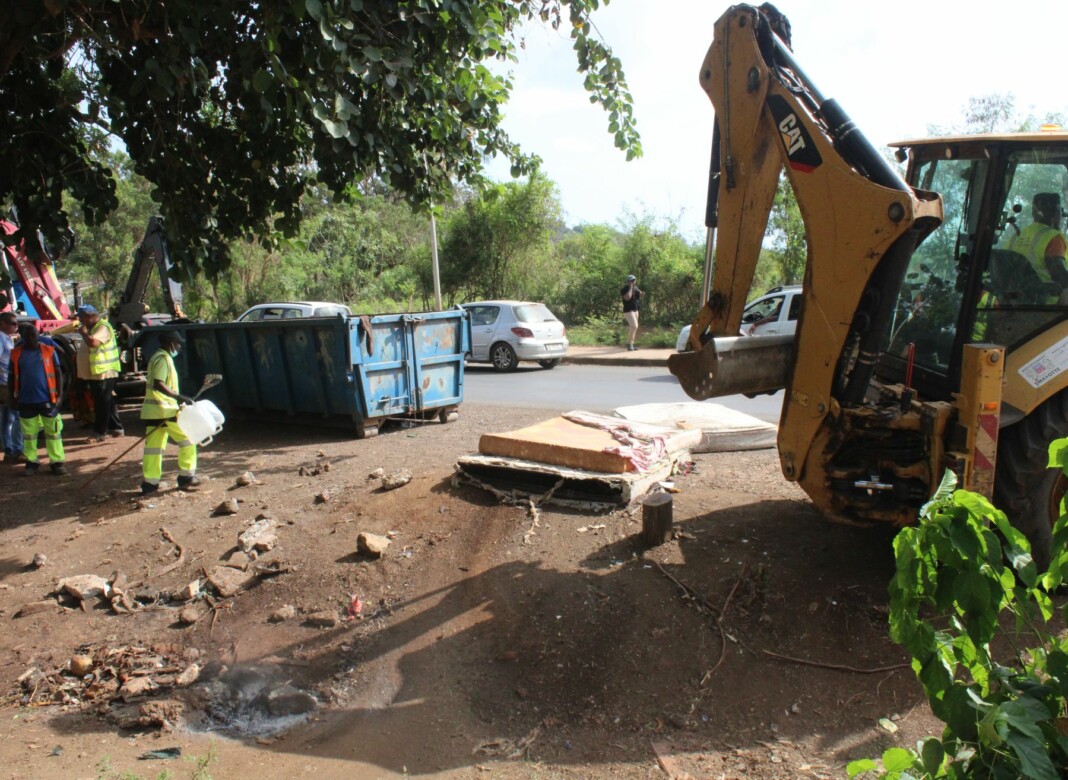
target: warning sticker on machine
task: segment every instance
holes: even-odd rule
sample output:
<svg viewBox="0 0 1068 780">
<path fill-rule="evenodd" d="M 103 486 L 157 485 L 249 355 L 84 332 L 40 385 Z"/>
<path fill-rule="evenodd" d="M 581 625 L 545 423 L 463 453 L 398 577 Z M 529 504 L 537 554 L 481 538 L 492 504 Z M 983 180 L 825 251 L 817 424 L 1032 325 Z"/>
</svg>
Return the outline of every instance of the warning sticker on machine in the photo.
<svg viewBox="0 0 1068 780">
<path fill-rule="evenodd" d="M 1020 368 L 1019 373 L 1025 380 L 1035 388 L 1040 387 L 1068 368 L 1068 336 L 1041 353 L 1035 358 Z"/>
</svg>

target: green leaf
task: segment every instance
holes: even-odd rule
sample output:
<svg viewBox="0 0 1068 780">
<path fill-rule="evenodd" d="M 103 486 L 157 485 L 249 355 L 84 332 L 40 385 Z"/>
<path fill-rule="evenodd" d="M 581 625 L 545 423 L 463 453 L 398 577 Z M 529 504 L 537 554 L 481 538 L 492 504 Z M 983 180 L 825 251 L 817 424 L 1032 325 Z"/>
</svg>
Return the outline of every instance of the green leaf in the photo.
<svg viewBox="0 0 1068 780">
<path fill-rule="evenodd" d="M 957 478 L 955 473 L 947 469 L 943 475 L 940 485 L 936 490 L 930 501 L 923 505 L 920 510 L 920 516 L 926 516 L 932 508 L 948 499 L 951 495 L 957 484 Z"/>
<path fill-rule="evenodd" d="M 848 763 L 846 767 L 848 778 L 854 778 L 866 772 L 878 770 L 878 766 L 874 760 L 870 759 L 860 759 Z"/>
<path fill-rule="evenodd" d="M 1068 473 L 1068 438 L 1061 438 L 1052 441 L 1049 447 L 1049 460 L 1048 464 L 1049 468 L 1059 468 L 1066 473 Z"/>
<path fill-rule="evenodd" d="M 923 741 L 921 751 L 922 762 L 924 770 L 930 775 L 934 776 L 941 767 L 945 758 L 945 752 L 941 741 L 936 738 L 932 737 Z"/>
<path fill-rule="evenodd" d="M 1060 780 L 1061 777 L 1051 761 L 1046 744 L 1039 731 L 1038 737 L 1028 734 L 1024 734 L 1014 729 L 1010 729 L 1006 741 L 1008 745 L 1020 762 L 1021 776 L 1033 780 Z"/>
<path fill-rule="evenodd" d="M 338 139 L 345 137 L 348 133 L 348 127 L 346 122 L 341 122 L 330 120 L 324 120 L 322 123 L 324 127 L 333 138 Z"/>
<path fill-rule="evenodd" d="M 888 772 L 901 772 L 913 767 L 915 760 L 914 755 L 908 750 L 898 747 L 892 747 L 883 752 L 882 759 L 883 769 Z"/>
<path fill-rule="evenodd" d="M 263 94 L 269 91 L 273 83 L 273 79 L 270 73 L 263 69 L 258 69 L 253 78 L 253 86 L 258 93 Z"/>
<path fill-rule="evenodd" d="M 315 19 L 320 19 L 322 15 L 322 5 L 320 0 L 305 0 L 305 7 L 311 17 Z"/>
</svg>

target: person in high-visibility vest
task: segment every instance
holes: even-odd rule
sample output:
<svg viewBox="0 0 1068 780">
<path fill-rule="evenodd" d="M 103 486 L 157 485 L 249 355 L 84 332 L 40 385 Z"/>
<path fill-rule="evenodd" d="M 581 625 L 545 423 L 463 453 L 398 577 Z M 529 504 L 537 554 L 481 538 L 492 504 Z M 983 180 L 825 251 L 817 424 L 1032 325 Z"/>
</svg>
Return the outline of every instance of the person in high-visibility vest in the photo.
<svg viewBox="0 0 1068 780">
<path fill-rule="evenodd" d="M 89 437 L 91 441 L 104 441 L 108 435 L 123 436 L 124 432 L 119 416 L 114 391 L 121 367 L 119 349 L 114 330 L 108 321 L 102 318 L 93 305 L 83 305 L 76 310 L 81 324 L 79 331 L 89 350 L 89 376 L 85 377 L 93 399 L 94 411 L 93 433 Z"/>
<path fill-rule="evenodd" d="M 174 361 L 184 340 L 178 331 L 167 331 L 159 335 L 160 347 L 151 357 L 147 367 L 145 396 L 141 411 L 141 419 L 145 421 L 149 431 L 146 437 L 142 462 L 142 477 L 141 489 L 144 496 L 160 490 L 163 456 L 170 437 L 178 447 L 178 489 L 188 489 L 200 483 L 196 475 L 197 456 L 196 445 L 176 423 L 180 404 L 191 404 L 193 400 L 179 392 L 178 374 Z"/>
<path fill-rule="evenodd" d="M 1060 227 L 1062 216 L 1060 197 L 1057 193 L 1038 193 L 1033 196 L 1032 207 L 1033 222 L 1024 228 L 1008 242 L 1007 248 L 1026 257 L 1042 282 L 1062 290 L 1068 288 L 1068 268 L 1064 262 L 1068 245 Z M 1056 303 L 1059 297 L 1058 293 L 1051 293 L 1044 302 Z"/>
<path fill-rule="evenodd" d="M 66 475 L 65 456 L 62 440 L 62 420 L 59 403 L 63 377 L 57 348 L 39 342 L 37 329 L 31 322 L 19 326 L 20 343 L 11 353 L 8 381 L 9 403 L 17 404 L 23 438 L 23 452 L 26 459 L 24 476 L 35 475 L 40 467 L 38 444 L 39 435 L 43 430 L 51 472 L 56 475 Z"/>
</svg>

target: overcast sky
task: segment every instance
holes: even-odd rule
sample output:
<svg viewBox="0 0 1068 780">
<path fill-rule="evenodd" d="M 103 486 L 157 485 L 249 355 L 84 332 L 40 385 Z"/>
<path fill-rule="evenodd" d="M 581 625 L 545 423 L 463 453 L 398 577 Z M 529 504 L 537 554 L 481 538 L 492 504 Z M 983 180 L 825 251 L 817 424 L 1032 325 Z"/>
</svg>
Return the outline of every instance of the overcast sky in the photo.
<svg viewBox="0 0 1068 780">
<path fill-rule="evenodd" d="M 514 93 L 506 109 L 505 129 L 526 151 L 543 157 L 543 171 L 558 185 L 567 224 L 616 223 L 627 213 L 674 219 L 689 239 L 702 237 L 713 109 L 698 83 L 698 72 L 712 38 L 714 22 L 730 5 L 710 0 L 613 0 L 593 16 L 600 33 L 622 61 L 633 96 L 644 156 L 629 163 L 614 146 L 602 108 L 589 104 L 567 34 L 538 26 L 527 30 L 526 48 L 514 70 Z M 1013 92 L 1020 113 L 1068 112 L 1068 2 L 1064 0 L 1024 0 L 996 3 L 985 0 L 898 0 L 892 4 L 856 0 L 782 0 L 776 5 L 791 20 L 794 52 L 798 62 L 825 96 L 836 98 L 875 145 L 925 135 L 929 124 L 947 126 L 960 122 L 968 97 Z M 496 162 L 489 169 L 494 178 L 509 179 L 507 166 Z"/>
</svg>

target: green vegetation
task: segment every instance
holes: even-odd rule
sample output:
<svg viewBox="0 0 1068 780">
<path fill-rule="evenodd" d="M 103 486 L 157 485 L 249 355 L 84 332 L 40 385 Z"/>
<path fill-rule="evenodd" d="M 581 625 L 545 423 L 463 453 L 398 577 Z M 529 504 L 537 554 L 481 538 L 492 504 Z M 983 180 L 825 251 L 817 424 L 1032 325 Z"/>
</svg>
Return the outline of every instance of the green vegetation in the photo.
<svg viewBox="0 0 1068 780">
<path fill-rule="evenodd" d="M 186 269 L 218 274 L 230 266 L 235 239 L 275 245 L 278 234 L 296 237 L 310 191 L 321 187 L 336 202 L 353 202 L 368 186 L 384 186 L 420 205 L 446 200 L 453 182 L 480 184 L 484 160 L 499 154 L 510 161 L 515 177 L 534 172 L 538 160 L 523 153 L 500 126 L 512 90 L 508 69 L 522 45 L 522 25 L 535 20 L 568 31 L 589 98 L 605 108 L 608 132 L 630 160 L 642 153 L 621 62 L 595 34 L 591 17 L 602 0 L 400 0 L 388 4 L 355 0 L 297 0 L 281 3 L 248 3 L 231 0 L 173 0 L 164 4 L 125 0 L 54 0 L 44 3 L 11 3 L 0 32 L 0 116 L 4 116 L 4 143 L 0 150 L 0 199 L 18 207 L 23 226 L 57 241 L 67 224 L 64 200 L 78 203 L 85 224 L 100 226 L 120 204 L 119 171 L 109 163 L 107 151 L 121 143 L 130 156 L 130 167 L 147 181 L 175 242 L 173 257 Z"/>
<path fill-rule="evenodd" d="M 619 344 L 623 334 L 618 292 L 627 273 L 635 273 L 644 292 L 641 346 L 673 346 L 680 326 L 691 319 L 699 304 L 704 246 L 685 238 L 677 225 L 629 215 L 627 224 L 565 226 L 555 185 L 538 173 L 522 180 L 492 185 L 481 191 L 460 187 L 437 208 L 443 306 L 485 298 L 513 298 L 545 301 L 568 326 L 575 344 Z M 362 314 L 429 309 L 433 304 L 429 218 L 382 188 L 368 188 L 355 203 L 336 203 L 326 187 L 314 186 L 303 197 L 300 229 L 295 237 L 277 243 L 252 237 L 231 242 L 226 251 L 231 262 L 213 275 L 200 274 L 186 285 L 186 310 L 193 318 L 229 320 L 251 305 L 270 300 L 298 299 L 343 301 Z M 62 278 L 80 282 L 85 299 L 102 306 L 115 302 L 129 273 L 130 261 L 151 214 L 157 211 L 150 185 L 135 173 L 126 155 L 110 150 L 107 164 L 117 172 L 119 202 L 109 219 L 94 226 L 75 202 L 71 204 L 71 222 L 78 236 L 76 247 L 58 269 Z M 775 207 L 768 244 L 760 261 L 754 293 L 798 278 L 784 255 L 804 255 L 803 232 L 792 197 L 784 197 Z M 150 306 L 157 311 L 162 304 L 158 285 L 152 285 Z M 167 225 L 172 253 L 178 243 Z M 778 225 L 795 226 L 789 234 Z"/>
<path fill-rule="evenodd" d="M 1054 557 L 1047 572 L 1037 572 L 1026 537 L 1010 525 L 1005 515 L 976 493 L 953 490 L 955 480 L 949 472 L 934 499 L 923 508 L 918 526 L 902 530 L 895 541 L 896 573 L 891 585 L 890 635 L 912 655 L 912 665 L 935 715 L 947 724 L 941 736 L 922 740 L 914 750 L 897 747 L 885 751 L 879 762 L 865 758 L 846 767 L 850 778 L 871 775 L 888 780 L 983 780 L 1005 778 L 1056 780 L 1068 774 L 1068 637 L 1064 630 L 1068 607 L 1054 608 L 1053 594 L 1063 587 L 1068 570 L 1068 519 L 1063 502 L 1053 537 Z M 1068 473 L 1068 438 L 1051 444 L 1049 466 Z"/>
</svg>

